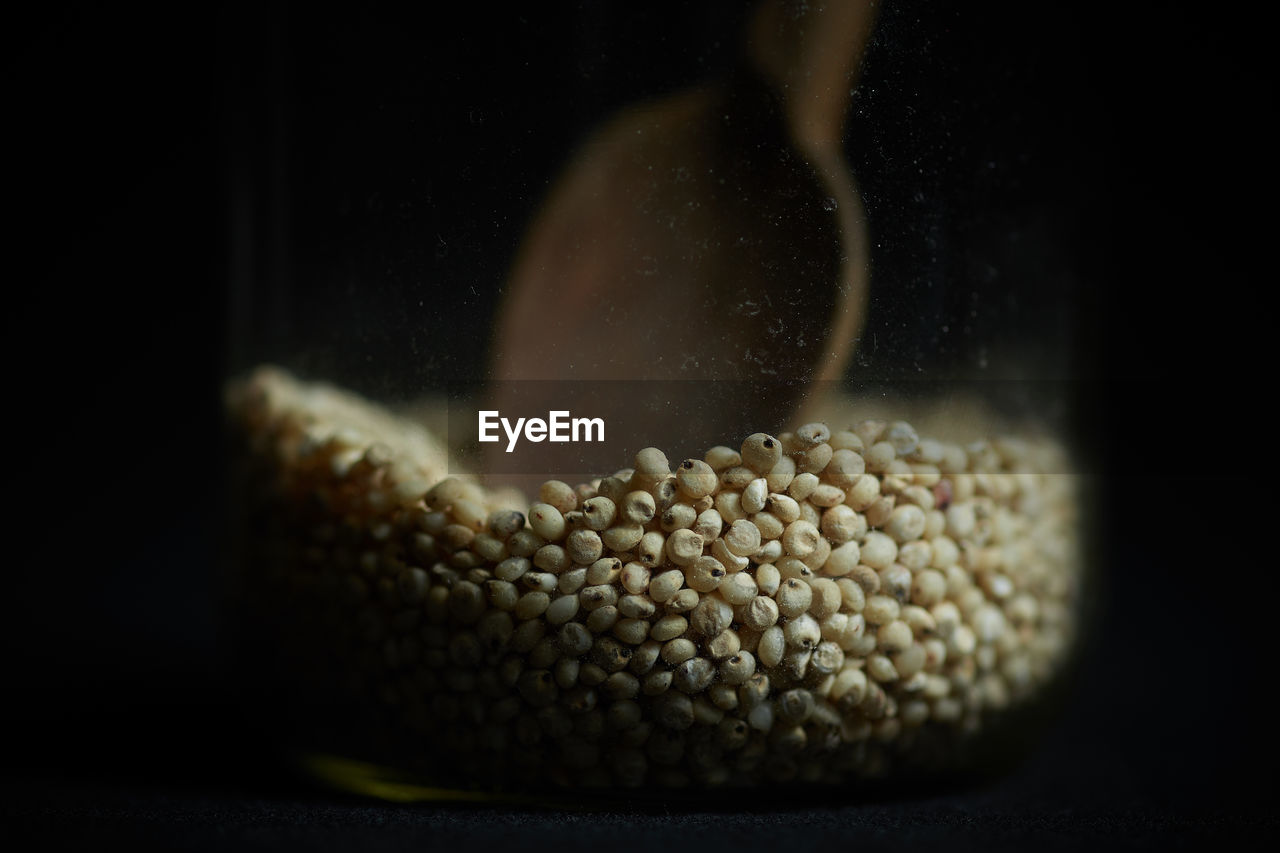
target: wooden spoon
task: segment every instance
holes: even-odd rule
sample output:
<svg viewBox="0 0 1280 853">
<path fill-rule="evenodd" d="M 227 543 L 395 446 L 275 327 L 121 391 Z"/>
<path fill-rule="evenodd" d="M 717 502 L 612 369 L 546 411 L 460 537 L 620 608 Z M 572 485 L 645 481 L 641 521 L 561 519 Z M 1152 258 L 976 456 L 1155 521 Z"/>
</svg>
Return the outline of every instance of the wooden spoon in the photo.
<svg viewBox="0 0 1280 853">
<path fill-rule="evenodd" d="M 529 230 L 511 272 L 493 341 L 490 409 L 527 413 L 561 409 L 603 417 L 607 425 L 635 424 L 633 432 L 677 459 L 716 444 L 737 445 L 749 432 L 778 430 L 798 416 L 816 383 L 840 378 L 864 322 L 869 258 L 863 210 L 844 156 L 843 125 L 857 69 L 874 21 L 874 3 L 763 0 L 749 17 L 740 61 L 729 78 L 627 109 L 594 133 L 556 185 Z M 575 445 L 577 472 L 607 473 L 626 460 L 613 444 L 606 459 L 598 447 Z M 509 459 L 497 444 L 485 467 L 502 474 Z"/>
</svg>

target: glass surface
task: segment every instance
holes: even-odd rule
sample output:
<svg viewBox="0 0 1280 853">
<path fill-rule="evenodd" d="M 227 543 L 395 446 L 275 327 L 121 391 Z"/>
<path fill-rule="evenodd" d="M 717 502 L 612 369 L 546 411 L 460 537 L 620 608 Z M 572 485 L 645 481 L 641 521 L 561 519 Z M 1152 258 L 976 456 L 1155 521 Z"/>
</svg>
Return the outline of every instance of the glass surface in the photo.
<svg viewBox="0 0 1280 853">
<path fill-rule="evenodd" d="M 1086 249 L 1072 244 L 1085 205 L 1070 115 L 1070 19 L 1051 34 L 1029 11 L 905 3 L 845 16 L 817 4 L 718 3 L 542 9 L 511 17 L 467 6 L 448 27 L 425 16 L 274 10 L 243 25 L 227 51 L 232 262 L 228 400 L 236 458 L 234 621 L 258 707 L 317 776 L 393 799 L 414 796 L 384 783 L 421 783 L 425 790 L 538 792 L 567 787 L 855 781 L 979 764 L 1066 671 L 1080 606 L 1076 467 L 1070 452 L 1083 355 L 1076 341 Z M 480 441 L 481 411 L 529 418 L 561 409 L 601 417 L 608 442 Z M 567 528 L 591 534 L 513 544 L 504 509 L 533 521 L 544 479 L 593 484 L 569 499 Z M 629 523 L 664 537 L 653 559 L 623 531 L 624 496 L 652 493 L 653 520 Z M 793 462 L 798 483 L 750 461 L 744 438 L 765 432 Z M 696 521 L 664 517 L 672 502 L 719 515 L 687 556 L 674 544 Z M 705 459 L 733 511 L 684 481 L 680 462 Z M 675 475 L 667 503 L 635 453 L 656 444 Z M 619 519 L 596 530 L 582 512 L 600 495 Z M 656 577 L 674 570 L 691 596 L 661 598 Z M 726 591 L 737 573 L 752 577 L 754 598 Z M 757 628 L 747 609 L 759 597 L 774 621 Z M 735 670 L 749 649 L 764 685 Z M 749 511 L 748 484 L 764 480 L 765 503 Z M 718 561 L 725 577 L 701 578 L 698 560 Z M 732 531 L 761 541 L 727 555 Z M 780 588 L 802 583 L 803 606 Z M 587 632 L 579 650 L 566 624 Z M 646 584 L 621 570 L 643 565 Z M 622 484 L 596 481 L 626 468 Z M 822 420 L 828 434 L 797 429 Z"/>
</svg>

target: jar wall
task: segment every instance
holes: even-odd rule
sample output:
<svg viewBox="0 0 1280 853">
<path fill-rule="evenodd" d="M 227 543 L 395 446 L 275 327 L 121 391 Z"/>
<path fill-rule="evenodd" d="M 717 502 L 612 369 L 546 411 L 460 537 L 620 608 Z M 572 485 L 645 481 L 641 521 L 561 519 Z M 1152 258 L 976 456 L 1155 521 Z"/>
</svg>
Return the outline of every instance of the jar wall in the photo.
<svg viewBox="0 0 1280 853">
<path fill-rule="evenodd" d="M 596 706 L 594 686 L 558 674 L 543 637 L 508 636 L 518 668 L 572 683 L 530 682 L 494 658 L 488 687 L 432 666 L 473 665 L 472 650 L 490 606 L 539 624 L 544 615 L 486 603 L 499 562 L 546 552 L 492 540 L 501 516 L 497 494 L 434 485 L 461 459 L 467 470 L 508 476 L 528 471 L 491 471 L 451 418 L 424 415 L 431 400 L 474 418 L 477 402 L 498 380 L 490 359 L 509 275 L 531 220 L 587 135 L 620 109 L 737 71 L 750 4 L 720 3 L 689 10 L 600 8 L 546 13 L 557 18 L 496 18 L 477 8 L 447 30 L 421 18 L 304 15 L 278 7 L 231 51 L 232 375 L 242 377 L 263 363 L 281 366 L 302 380 L 326 382 L 397 411 L 403 430 L 346 397 L 321 399 L 270 372 L 232 393 L 233 407 L 249 430 L 237 439 L 246 459 L 241 526 L 248 575 L 241 588 L 249 655 L 275 705 L 291 709 L 305 748 L 392 764 L 455 787 L 486 786 L 540 766 L 539 738 L 565 721 L 542 719 L 559 697 Z M 1009 539 L 962 541 L 971 589 L 964 615 L 989 646 L 974 664 L 1022 687 L 973 687 L 976 707 L 994 709 L 1056 673 L 1071 642 L 1080 580 L 1075 568 L 1074 495 L 1055 476 L 1074 472 L 1068 454 L 1024 452 L 1022 441 L 971 447 L 954 466 L 897 419 L 915 416 L 967 443 L 998 429 L 1071 441 L 1081 359 L 1079 296 L 1088 253 L 1073 241 L 1091 198 L 1074 129 L 1059 122 L 1073 107 L 1066 34 L 1057 31 L 1048 54 L 1024 32 L 1030 13 L 894 4 L 881 11 L 852 94 L 842 150 L 865 208 L 870 290 L 848 365 L 836 378 L 804 388 L 804 399 L 826 396 L 848 428 L 838 437 L 883 490 L 899 474 L 873 461 L 872 444 L 894 444 L 904 461 L 935 469 L 897 499 L 938 512 L 975 495 L 1005 521 Z M 816 781 L 887 772 L 896 759 L 871 749 L 795 767 L 784 762 L 759 778 Z M 520 706 L 475 772 L 456 773 L 485 732 L 466 729 L 468 702 L 475 692 Z M 910 571 L 944 571 L 870 557 L 866 589 L 843 591 L 846 602 L 897 582 L 903 607 L 917 595 Z M 1034 545 L 1059 574 L 1031 571 L 1017 606 L 994 550 Z M 879 706 L 827 721 L 848 740 L 898 738 Z M 748 433 L 770 430 L 807 466 L 786 407 L 764 401 L 778 421 L 716 440 L 735 449 Z M 551 773 L 560 785 L 595 767 L 600 753 L 573 739 Z M 822 482 L 875 528 L 889 528 L 894 505 L 853 500 L 853 482 Z M 315 418 L 354 409 L 374 442 L 347 446 L 342 430 L 318 433 Z M 583 587 L 552 576 L 588 570 L 600 552 L 547 570 L 546 597 L 576 598 Z M 586 773 L 592 784 L 686 784 L 699 770 L 611 776 Z M 947 754 L 953 729 L 925 727 L 913 761 Z M 763 688 L 765 704 L 817 686 L 794 672 Z M 641 465 L 634 448 L 582 474 L 601 475 Z M 414 472 L 382 459 L 410 446 L 428 459 Z M 771 560 L 803 561 L 779 544 L 777 555 L 752 552 L 753 571 Z M 987 475 L 1033 474 L 1037 486 L 1001 486 Z M 643 544 L 606 544 L 608 550 L 644 564 Z M 322 704 L 338 711 L 297 725 L 297 714 Z M 566 624 L 592 625 L 587 605 L 576 605 Z M 526 512 L 538 486 L 526 487 L 510 505 Z M 938 719 L 970 719 L 942 698 Z M 725 783 L 727 766 L 705 768 L 707 781 Z M 509 764 L 503 738 L 526 739 Z M 609 235 L 607 223 L 590 222 L 589 241 Z M 655 765 L 671 764 L 659 744 L 646 753 Z M 902 694 L 909 720 L 929 716 Z M 706 400 L 692 397 L 672 411 L 695 412 Z M 320 674 L 333 664 L 342 695 Z M 706 394 L 690 383 L 659 392 Z M 711 660 L 711 637 L 690 638 Z M 608 571 L 591 589 L 623 583 Z M 685 431 L 657 415 L 642 423 Z M 450 733 L 442 752 L 430 740 L 442 729 Z M 770 186 L 782 200 L 802 189 Z"/>
<path fill-rule="evenodd" d="M 749 4 L 725 2 L 687 10 L 561 10 L 527 22 L 470 12 L 448 29 L 418 15 L 304 15 L 281 8 L 246 19 L 229 54 L 233 242 L 231 370 L 272 360 L 386 399 L 407 399 L 449 380 L 486 380 L 492 324 L 519 241 L 548 189 L 588 133 L 620 109 L 723 74 L 730 67 Z M 1074 19 L 1052 38 L 1028 14 L 1008 10 L 925 9 L 905 2 L 881 10 L 850 106 L 845 151 L 867 209 L 872 269 L 870 306 L 846 376 L 849 381 L 1062 380 L 1086 374 L 1079 338 L 1082 271 L 1095 257 L 1079 236 L 1094 197 L 1089 175 L 1097 159 L 1081 146 L 1082 131 L 1062 117 L 1079 114 L 1065 47 Z"/>
</svg>

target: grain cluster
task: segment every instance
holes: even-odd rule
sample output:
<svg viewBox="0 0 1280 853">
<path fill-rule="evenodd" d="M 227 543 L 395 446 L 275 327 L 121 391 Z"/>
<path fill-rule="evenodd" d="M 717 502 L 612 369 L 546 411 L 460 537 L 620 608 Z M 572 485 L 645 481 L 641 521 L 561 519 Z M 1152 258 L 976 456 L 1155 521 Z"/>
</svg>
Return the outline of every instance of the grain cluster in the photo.
<svg viewBox="0 0 1280 853">
<path fill-rule="evenodd" d="M 299 728 L 365 758 L 426 773 L 447 784 L 484 787 L 740 785 L 875 777 L 910 761 L 938 757 L 1036 694 L 1060 670 L 1071 645 L 1078 592 L 1074 482 L 1055 443 L 1007 438 L 961 446 L 918 436 L 909 423 L 873 420 L 836 427 L 814 422 L 775 436 L 759 433 L 691 459 L 669 459 L 656 447 L 639 451 L 628 467 L 587 483 L 546 482 L 527 504 L 464 477 L 443 477 L 447 460 L 440 444 L 415 426 L 349 394 L 263 369 L 231 389 L 230 410 L 246 471 L 238 493 L 245 535 L 239 585 L 254 653 L 295 706 Z"/>
</svg>

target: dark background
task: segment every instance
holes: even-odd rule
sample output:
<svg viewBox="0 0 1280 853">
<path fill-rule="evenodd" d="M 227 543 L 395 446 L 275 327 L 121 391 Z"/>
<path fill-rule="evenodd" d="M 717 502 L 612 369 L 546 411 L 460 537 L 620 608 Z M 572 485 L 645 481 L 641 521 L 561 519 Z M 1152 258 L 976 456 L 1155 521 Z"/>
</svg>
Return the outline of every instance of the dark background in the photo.
<svg viewBox="0 0 1280 853">
<path fill-rule="evenodd" d="M 435 13 L 260 5 L 113 9 L 80 4 L 16 13 L 6 37 L 7 359 L 12 541 L 5 598 L 5 831 L 57 840 L 165 840 L 191 846 L 402 846 L 507 839 L 536 846 L 690 841 L 713 846 L 833 843 L 1035 844 L 1227 842 L 1274 828 L 1269 615 L 1275 556 L 1274 357 L 1269 350 L 1274 144 L 1260 120 L 1275 109 L 1259 21 L 1213 19 L 1203 7 L 1088 9 L 1069 4 L 888 3 L 872 45 L 851 119 L 849 153 L 868 205 L 876 276 L 869 330 L 886 343 L 859 353 L 858 375 L 891 376 L 997 361 L 1008 341 L 1031 373 L 1069 378 L 1081 458 L 1101 479 L 1093 504 L 1102 616 L 1091 636 L 1075 693 L 1040 749 L 1003 780 L 844 807 L 825 802 L 771 809 L 768 794 L 749 795 L 749 815 L 704 812 L 684 801 L 663 812 L 584 815 L 374 805 L 318 791 L 284 772 L 234 706 L 220 640 L 221 380 L 259 358 L 291 356 L 300 368 L 395 397 L 444 375 L 481 376 L 485 328 L 522 227 L 575 142 L 613 108 L 696 81 L 728 64 L 741 4 L 567 4 L 510 11 L 476 3 Z"/>
</svg>

